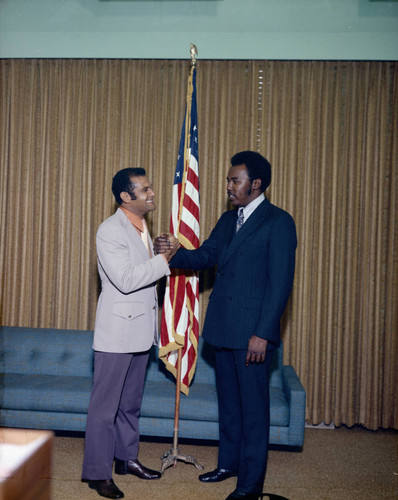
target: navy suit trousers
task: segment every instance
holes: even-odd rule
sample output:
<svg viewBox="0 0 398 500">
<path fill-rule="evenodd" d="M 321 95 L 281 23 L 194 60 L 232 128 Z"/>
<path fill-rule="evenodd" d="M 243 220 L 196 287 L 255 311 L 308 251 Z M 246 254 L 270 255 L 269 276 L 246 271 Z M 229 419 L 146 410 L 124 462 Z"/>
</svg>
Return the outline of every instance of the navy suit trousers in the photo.
<svg viewBox="0 0 398 500">
<path fill-rule="evenodd" d="M 238 472 L 237 488 L 261 493 L 265 476 L 268 453 L 270 418 L 269 383 L 269 372 L 272 353 L 267 353 L 266 359 L 264 363 L 245 365 L 246 350 L 239 350 L 220 348 L 216 348 L 216 374 L 219 410 L 219 427 L 220 435 L 218 467 Z"/>
</svg>

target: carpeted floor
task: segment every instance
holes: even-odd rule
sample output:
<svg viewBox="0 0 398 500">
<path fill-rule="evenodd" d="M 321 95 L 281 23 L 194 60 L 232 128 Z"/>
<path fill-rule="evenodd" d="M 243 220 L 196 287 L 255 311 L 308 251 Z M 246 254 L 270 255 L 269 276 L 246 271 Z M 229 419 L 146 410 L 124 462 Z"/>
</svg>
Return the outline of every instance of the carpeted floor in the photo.
<svg viewBox="0 0 398 500">
<path fill-rule="evenodd" d="M 349 429 L 343 428 L 332 430 L 306 428 L 304 448 L 299 452 L 283 451 L 271 449 L 269 457 L 268 469 L 263 491 L 293 500 L 361 500 L 398 499 L 398 468 L 397 457 L 398 433 L 394 431 L 383 431 L 373 432 L 358 428 Z M 178 462 L 176 467 L 169 467 L 159 481 L 143 481 L 131 476 L 114 476 L 115 482 L 124 493 L 127 500 L 223 500 L 235 489 L 236 479 L 231 478 L 219 484 L 207 485 L 198 481 L 199 471 L 191 464 Z M 56 436 L 54 440 L 52 482 L 53 500 L 86 500 L 102 498 L 94 491 L 89 489 L 87 484 L 80 481 L 84 441 L 82 437 L 62 437 Z M 180 453 L 195 457 L 204 467 L 206 471 L 214 469 L 217 464 L 217 446 L 180 443 Z M 142 463 L 149 467 L 160 470 L 162 454 L 171 448 L 171 443 L 141 442 L 139 458 Z"/>
</svg>

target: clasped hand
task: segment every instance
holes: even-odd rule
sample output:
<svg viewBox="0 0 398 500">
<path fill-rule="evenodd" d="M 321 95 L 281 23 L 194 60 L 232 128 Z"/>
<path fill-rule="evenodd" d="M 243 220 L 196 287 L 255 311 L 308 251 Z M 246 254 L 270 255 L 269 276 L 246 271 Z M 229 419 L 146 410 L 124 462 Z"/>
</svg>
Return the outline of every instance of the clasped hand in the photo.
<svg viewBox="0 0 398 500">
<path fill-rule="evenodd" d="M 173 257 L 180 247 L 180 243 L 174 235 L 169 233 L 163 233 L 154 239 L 154 249 L 157 254 L 164 254 L 168 261 Z"/>
</svg>

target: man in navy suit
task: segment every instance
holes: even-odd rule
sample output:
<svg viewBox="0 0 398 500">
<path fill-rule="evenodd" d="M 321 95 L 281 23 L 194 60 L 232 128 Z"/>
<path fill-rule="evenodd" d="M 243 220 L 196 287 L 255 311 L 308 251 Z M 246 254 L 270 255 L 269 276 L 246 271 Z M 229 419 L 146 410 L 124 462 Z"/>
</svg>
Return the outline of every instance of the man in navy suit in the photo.
<svg viewBox="0 0 398 500">
<path fill-rule="evenodd" d="M 265 198 L 264 193 L 271 180 L 271 166 L 264 157 L 254 151 L 243 151 L 233 156 L 227 178 L 227 192 L 230 203 L 239 209 L 223 213 L 209 237 L 196 251 L 180 248 L 170 262 L 170 267 L 200 270 L 217 265 L 216 279 L 209 301 L 202 335 L 215 349 L 217 386 L 219 409 L 219 446 L 218 467 L 213 471 L 200 475 L 199 480 L 207 483 L 218 482 L 237 475 L 237 487 L 226 499 L 258 499 L 263 487 L 267 462 L 270 418 L 269 385 L 269 370 L 272 353 L 280 344 L 280 320 L 292 288 L 297 241 L 294 221 L 288 213 L 273 205 Z M 161 236 L 155 240 L 155 248 L 159 253 L 167 248 L 166 238 Z M 169 235 L 169 245 L 174 240 Z"/>
</svg>

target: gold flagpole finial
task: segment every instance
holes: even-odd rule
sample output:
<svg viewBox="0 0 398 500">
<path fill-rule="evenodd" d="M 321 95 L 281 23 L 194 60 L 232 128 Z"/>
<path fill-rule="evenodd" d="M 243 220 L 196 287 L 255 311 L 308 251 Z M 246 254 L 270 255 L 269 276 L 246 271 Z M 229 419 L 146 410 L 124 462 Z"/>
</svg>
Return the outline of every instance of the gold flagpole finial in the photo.
<svg viewBox="0 0 398 500">
<path fill-rule="evenodd" d="M 190 46 L 191 64 L 192 66 L 196 66 L 197 63 L 196 58 L 198 54 L 198 52 L 197 48 L 195 44 L 191 43 Z"/>
</svg>

